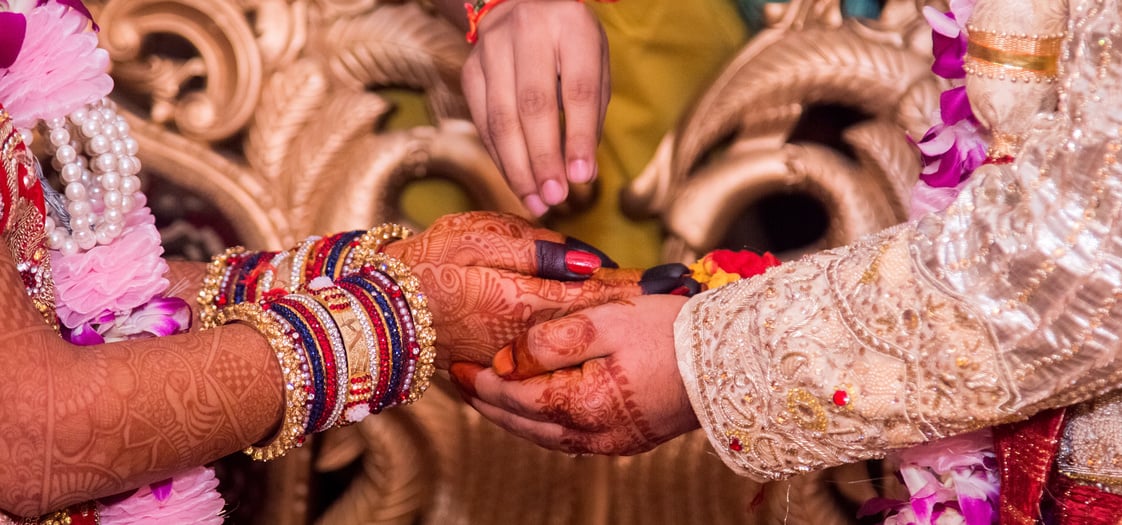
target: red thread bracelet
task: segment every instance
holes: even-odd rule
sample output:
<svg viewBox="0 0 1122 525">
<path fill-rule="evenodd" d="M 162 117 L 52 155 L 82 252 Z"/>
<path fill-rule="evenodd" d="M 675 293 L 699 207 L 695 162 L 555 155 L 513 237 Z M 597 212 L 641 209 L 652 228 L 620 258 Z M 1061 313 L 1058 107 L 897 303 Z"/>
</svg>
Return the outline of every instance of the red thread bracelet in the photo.
<svg viewBox="0 0 1122 525">
<path fill-rule="evenodd" d="M 467 15 L 467 19 L 469 23 L 469 29 L 466 35 L 466 41 L 470 44 L 475 44 L 478 40 L 478 25 L 486 14 L 494 7 L 504 2 L 506 0 L 477 0 L 473 2 L 466 2 L 464 5 Z M 618 0 L 596 0 L 605 3 L 613 3 Z M 584 0 L 576 0 L 577 2 L 584 3 Z"/>
<path fill-rule="evenodd" d="M 506 0 L 491 0 L 482 2 L 466 2 L 464 5 L 467 15 L 469 25 L 469 29 L 466 35 L 466 39 L 469 44 L 473 44 L 477 42 L 478 38 L 478 25 L 485 15 L 494 7 Z"/>
</svg>

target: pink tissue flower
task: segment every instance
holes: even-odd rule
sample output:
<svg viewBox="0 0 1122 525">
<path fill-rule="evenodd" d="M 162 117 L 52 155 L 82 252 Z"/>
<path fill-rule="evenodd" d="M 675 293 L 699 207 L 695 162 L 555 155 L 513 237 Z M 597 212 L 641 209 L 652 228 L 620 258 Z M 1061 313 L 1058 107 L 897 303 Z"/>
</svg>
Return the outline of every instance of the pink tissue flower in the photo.
<svg viewBox="0 0 1122 525">
<path fill-rule="evenodd" d="M 161 256 L 163 252 L 159 233 L 154 224 L 155 220 L 150 211 L 141 200 L 136 208 L 126 215 L 125 229 L 121 236 L 108 245 L 99 245 L 87 251 L 64 257 L 57 251 L 51 252 L 56 294 L 57 313 L 60 320 L 66 327 L 73 329 L 92 321 L 106 313 L 125 314 L 144 304 L 167 289 L 169 282 L 164 276 L 168 268 Z"/>
<path fill-rule="evenodd" d="M 37 120 L 62 116 L 104 97 L 112 90 L 113 82 L 107 73 L 109 62 L 108 52 L 97 48 L 97 36 L 90 29 L 89 13 L 79 1 L 33 0 L 15 0 L 0 0 L 0 101 L 11 115 L 18 128 L 31 128 Z"/>
<path fill-rule="evenodd" d="M 101 525 L 124 525 L 153 523 L 219 525 L 223 522 L 224 502 L 217 491 L 218 481 L 210 468 L 199 467 L 180 474 L 168 480 L 143 487 L 124 499 L 110 504 L 98 505 Z"/>
</svg>

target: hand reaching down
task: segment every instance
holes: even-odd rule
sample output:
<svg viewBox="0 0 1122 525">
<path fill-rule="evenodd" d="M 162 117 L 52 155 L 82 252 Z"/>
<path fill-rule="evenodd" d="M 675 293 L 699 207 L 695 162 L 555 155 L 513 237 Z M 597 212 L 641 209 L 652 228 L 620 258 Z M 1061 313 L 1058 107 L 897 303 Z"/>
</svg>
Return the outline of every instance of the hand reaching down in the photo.
<svg viewBox="0 0 1122 525">
<path fill-rule="evenodd" d="M 512 189 L 536 217 L 567 198 L 569 183 L 587 183 L 596 176 L 595 154 L 610 93 L 609 63 L 607 39 L 598 20 L 587 6 L 570 0 L 508 0 L 496 6 L 479 24 L 477 42 L 463 69 L 462 82 L 472 116 L 485 145 L 506 177 Z"/>
</svg>

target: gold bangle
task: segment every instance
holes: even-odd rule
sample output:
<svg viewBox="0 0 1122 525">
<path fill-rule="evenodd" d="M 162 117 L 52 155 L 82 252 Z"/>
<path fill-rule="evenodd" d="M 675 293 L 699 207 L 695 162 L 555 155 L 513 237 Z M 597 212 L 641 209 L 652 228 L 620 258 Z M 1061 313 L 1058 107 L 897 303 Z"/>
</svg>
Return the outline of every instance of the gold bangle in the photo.
<svg viewBox="0 0 1122 525">
<path fill-rule="evenodd" d="M 369 230 L 360 237 L 358 244 L 352 252 L 351 257 L 346 266 L 346 274 L 355 273 L 365 265 L 373 261 L 375 255 L 380 254 L 382 247 L 392 241 L 405 239 L 413 234 L 412 230 L 402 225 L 391 223 L 386 223 Z"/>
<path fill-rule="evenodd" d="M 268 461 L 284 455 L 288 451 L 302 445 L 304 440 L 304 432 L 307 416 L 307 383 L 306 368 L 303 357 L 297 348 L 297 344 L 279 319 L 256 303 L 241 303 L 223 308 L 217 312 L 214 319 L 217 324 L 222 325 L 234 322 L 243 322 L 251 326 L 264 336 L 273 350 L 284 375 L 285 404 L 281 429 L 266 445 L 248 447 L 243 451 L 257 461 Z"/>
<path fill-rule="evenodd" d="M 420 398 L 429 385 L 431 377 L 435 371 L 435 352 L 436 333 L 433 327 L 433 317 L 428 307 L 427 300 L 421 290 L 420 281 L 404 263 L 385 254 L 379 253 L 373 255 L 370 262 L 376 265 L 377 269 L 390 276 L 402 289 L 411 314 L 420 351 L 416 361 L 407 403 L 412 403 Z"/>
<path fill-rule="evenodd" d="M 347 290 L 334 286 L 309 291 L 311 296 L 327 310 L 339 331 L 346 351 L 347 369 L 347 389 L 339 394 L 345 398 L 342 417 L 337 420 L 336 426 L 344 426 L 358 422 L 370 414 L 370 404 L 376 385 L 375 372 L 376 368 L 371 368 L 372 354 L 376 354 L 378 348 L 371 322 L 358 301 Z"/>
<path fill-rule="evenodd" d="M 197 297 L 197 301 L 200 307 L 199 314 L 202 329 L 207 329 L 218 325 L 215 320 L 216 314 L 220 307 L 216 302 L 221 292 L 223 276 L 228 269 L 230 258 L 235 255 L 245 253 L 246 249 L 240 245 L 226 249 L 222 254 L 214 256 L 208 264 L 202 286 Z"/>
</svg>

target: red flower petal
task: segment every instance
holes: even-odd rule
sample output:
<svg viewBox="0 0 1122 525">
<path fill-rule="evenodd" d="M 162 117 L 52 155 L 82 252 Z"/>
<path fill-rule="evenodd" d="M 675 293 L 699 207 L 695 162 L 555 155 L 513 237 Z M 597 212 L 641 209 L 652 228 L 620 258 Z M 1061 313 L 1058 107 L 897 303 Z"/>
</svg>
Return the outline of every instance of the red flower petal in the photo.
<svg viewBox="0 0 1122 525">
<path fill-rule="evenodd" d="M 763 273 L 767 268 L 779 265 L 779 260 L 768 251 L 761 255 L 747 250 L 734 251 L 721 249 L 713 251 L 709 255 L 718 268 L 729 273 L 735 273 L 745 278 Z"/>
</svg>

